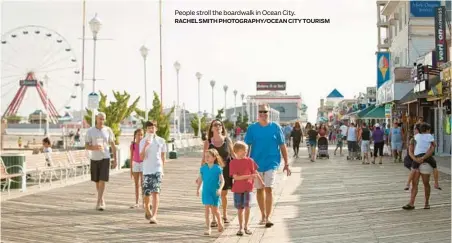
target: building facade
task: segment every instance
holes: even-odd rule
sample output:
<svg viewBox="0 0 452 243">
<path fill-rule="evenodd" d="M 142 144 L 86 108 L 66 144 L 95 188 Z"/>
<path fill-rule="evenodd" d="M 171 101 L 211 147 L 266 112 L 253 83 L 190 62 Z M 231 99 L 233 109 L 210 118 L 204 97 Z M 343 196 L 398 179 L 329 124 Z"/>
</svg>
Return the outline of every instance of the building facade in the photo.
<svg viewBox="0 0 452 243">
<path fill-rule="evenodd" d="M 301 113 L 302 100 L 300 95 L 287 95 L 280 92 L 275 91 L 271 91 L 267 93 L 260 95 L 249 96 L 247 100 L 248 108 L 247 110 L 250 117 L 250 121 L 257 120 L 258 111 L 255 104 L 263 103 L 267 103 L 273 111 L 278 111 L 273 115 L 277 115 L 279 122 L 284 123 L 291 123 L 300 120 L 302 112 Z"/>
</svg>

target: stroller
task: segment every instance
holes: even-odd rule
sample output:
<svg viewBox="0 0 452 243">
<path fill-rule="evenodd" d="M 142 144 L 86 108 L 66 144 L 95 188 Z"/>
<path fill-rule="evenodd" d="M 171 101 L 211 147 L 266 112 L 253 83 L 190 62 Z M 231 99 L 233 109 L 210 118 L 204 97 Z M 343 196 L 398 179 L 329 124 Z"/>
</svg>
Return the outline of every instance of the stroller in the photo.
<svg viewBox="0 0 452 243">
<path fill-rule="evenodd" d="M 361 160 L 362 158 L 361 151 L 361 147 L 359 143 L 356 143 L 356 146 L 354 147 L 354 151 L 349 151 L 348 153 L 350 154 L 347 156 L 347 160 L 356 160 L 354 159 Z"/>
<path fill-rule="evenodd" d="M 320 158 L 325 158 L 329 159 L 328 146 L 328 139 L 325 137 L 320 137 L 318 140 L 318 153 L 317 157 Z"/>
</svg>

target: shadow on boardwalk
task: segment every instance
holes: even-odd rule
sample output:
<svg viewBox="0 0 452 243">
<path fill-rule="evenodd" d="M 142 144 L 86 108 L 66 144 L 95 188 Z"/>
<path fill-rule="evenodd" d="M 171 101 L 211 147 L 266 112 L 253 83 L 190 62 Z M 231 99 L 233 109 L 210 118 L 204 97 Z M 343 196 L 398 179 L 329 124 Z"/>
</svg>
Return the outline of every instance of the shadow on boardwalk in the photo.
<svg viewBox="0 0 452 243">
<path fill-rule="evenodd" d="M 134 202 L 134 194 L 133 183 L 128 170 L 119 174 L 112 176 L 107 186 L 106 198 L 107 210 L 103 212 L 94 211 L 96 201 L 95 188 L 93 182 L 85 182 L 21 197 L 2 202 L 1 221 L 1 231 L 2 242 L 75 242 L 79 243 L 88 242 L 205 242 L 213 242 L 219 234 L 214 232 L 210 238 L 202 235 L 204 231 L 204 212 L 200 199 L 196 197 L 196 187 L 195 182 L 199 168 L 200 158 L 180 158 L 176 160 L 169 161 L 166 167 L 162 187 L 161 202 L 158 219 L 159 225 L 151 225 L 144 218 L 143 209 L 129 209 Z M 231 218 L 235 210 L 231 210 Z"/>
<path fill-rule="evenodd" d="M 408 172 L 401 163 L 397 164 L 387 161 L 382 165 L 362 165 L 360 161 L 346 161 L 344 157 L 333 157 L 329 160 L 319 160 L 313 164 L 305 159 L 300 159 L 293 164 L 294 171 L 293 176 L 286 182 L 284 190 L 274 212 L 275 221 L 284 225 L 266 231 L 263 238 L 260 242 L 336 242 L 380 242 L 408 243 L 417 242 L 451 242 L 451 198 L 450 175 L 441 173 L 440 180 L 443 191 L 432 189 L 430 210 L 424 210 L 424 190 L 421 182 L 415 206 L 417 210 L 405 211 L 401 208 L 409 201 L 409 192 L 403 190 L 407 178 Z"/>
</svg>

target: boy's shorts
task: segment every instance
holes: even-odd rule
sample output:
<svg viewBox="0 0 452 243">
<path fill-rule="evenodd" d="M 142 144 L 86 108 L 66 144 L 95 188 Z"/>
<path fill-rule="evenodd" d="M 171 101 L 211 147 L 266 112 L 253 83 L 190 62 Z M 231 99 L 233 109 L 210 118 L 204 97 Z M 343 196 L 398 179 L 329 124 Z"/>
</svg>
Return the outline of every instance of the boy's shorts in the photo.
<svg viewBox="0 0 452 243">
<path fill-rule="evenodd" d="M 424 160 L 424 164 L 425 163 L 431 164 L 430 165 L 433 169 L 437 168 L 437 163 L 434 157 L 432 156 L 429 157 Z M 412 163 L 412 169 L 419 169 L 420 163 L 418 163 L 414 161 Z M 423 156 L 425 155 L 424 153 L 422 154 L 417 155 L 414 157 L 418 158 Z"/>
<path fill-rule="evenodd" d="M 251 195 L 253 193 L 249 192 L 246 192 L 242 193 L 234 193 L 234 205 L 236 209 L 241 209 L 248 208 L 250 207 Z"/>
</svg>

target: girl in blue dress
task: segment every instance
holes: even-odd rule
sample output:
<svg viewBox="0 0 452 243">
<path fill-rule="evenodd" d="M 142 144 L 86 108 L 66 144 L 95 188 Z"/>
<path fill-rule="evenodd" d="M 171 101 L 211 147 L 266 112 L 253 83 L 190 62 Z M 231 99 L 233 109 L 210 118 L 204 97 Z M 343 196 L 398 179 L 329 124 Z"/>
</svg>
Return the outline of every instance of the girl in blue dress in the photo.
<svg viewBox="0 0 452 243">
<path fill-rule="evenodd" d="M 200 174 L 198 178 L 197 197 L 200 193 L 201 183 L 202 185 L 202 202 L 205 207 L 205 214 L 206 226 L 207 228 L 204 234 L 209 236 L 211 233 L 210 212 L 216 217 L 218 224 L 218 231 L 222 232 L 224 228 L 221 219 L 220 211 L 219 211 L 221 191 L 224 185 L 224 181 L 223 172 L 224 163 L 221 157 L 216 149 L 210 149 L 206 151 L 205 162 L 200 169 Z"/>
</svg>

